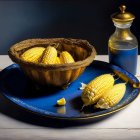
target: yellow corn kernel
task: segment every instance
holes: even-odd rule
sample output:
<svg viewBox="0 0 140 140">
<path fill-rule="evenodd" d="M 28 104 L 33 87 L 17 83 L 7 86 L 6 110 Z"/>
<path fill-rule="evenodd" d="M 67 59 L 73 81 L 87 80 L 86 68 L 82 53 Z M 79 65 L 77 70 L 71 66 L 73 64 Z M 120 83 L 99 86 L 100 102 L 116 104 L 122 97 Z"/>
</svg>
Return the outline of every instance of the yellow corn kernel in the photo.
<svg viewBox="0 0 140 140">
<path fill-rule="evenodd" d="M 82 99 L 84 103 L 84 107 L 85 106 L 91 105 L 96 103 L 99 99 L 106 91 L 107 90 L 113 87 L 114 83 L 114 77 L 110 74 L 104 74 L 100 76 L 99 76 L 87 84 L 87 85 L 83 91 L 82 95 L 81 96 Z"/>
<path fill-rule="evenodd" d="M 61 64 L 60 58 L 58 57 L 57 56 L 55 63 L 56 64 Z"/>
<path fill-rule="evenodd" d="M 66 51 L 63 51 L 60 55 L 60 59 L 61 63 L 64 63 L 62 64 L 67 63 L 71 63 L 75 62 L 74 59 L 70 53 Z"/>
<path fill-rule="evenodd" d="M 65 98 L 60 98 L 62 99 L 57 100 L 57 105 L 62 106 L 66 104 L 66 102 Z"/>
<path fill-rule="evenodd" d="M 22 59 L 29 62 L 33 62 L 37 63 L 42 55 L 44 50 L 46 49 L 42 47 L 35 47 L 30 49 L 29 49 L 22 54 L 21 57 Z"/>
<path fill-rule="evenodd" d="M 111 107 L 112 107 L 120 102 L 124 95 L 126 90 L 126 83 L 119 83 L 121 84 L 117 84 L 113 86 L 110 90 L 106 91 L 105 95 L 104 93 L 103 95 L 100 99 L 95 106 L 96 108 L 107 109 Z"/>
<path fill-rule="evenodd" d="M 55 64 L 57 56 L 57 51 L 54 47 L 48 46 L 43 53 L 43 55 L 40 62 L 46 64 Z"/>
</svg>

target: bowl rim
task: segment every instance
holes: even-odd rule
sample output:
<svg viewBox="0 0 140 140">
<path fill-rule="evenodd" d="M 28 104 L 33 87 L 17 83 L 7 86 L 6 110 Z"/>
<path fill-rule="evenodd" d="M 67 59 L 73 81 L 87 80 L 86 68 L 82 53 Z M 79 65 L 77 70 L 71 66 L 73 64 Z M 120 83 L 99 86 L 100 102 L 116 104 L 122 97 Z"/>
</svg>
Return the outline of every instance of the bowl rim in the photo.
<svg viewBox="0 0 140 140">
<path fill-rule="evenodd" d="M 84 67 L 90 64 L 94 59 L 97 53 L 93 45 L 92 45 L 86 40 L 79 39 L 65 38 L 37 38 L 33 39 L 30 39 L 24 40 L 11 46 L 9 50 L 8 49 L 8 54 L 11 59 L 16 63 L 20 65 L 25 66 L 25 65 L 29 67 L 47 70 L 62 70 L 75 69 L 80 67 Z M 23 49 L 40 44 L 41 45 L 46 44 L 47 41 L 55 42 L 58 41 L 62 41 L 71 42 L 75 44 L 76 45 L 81 45 L 77 43 L 79 43 L 83 44 L 84 46 L 84 48 L 89 49 L 91 52 L 91 54 L 85 59 L 81 61 L 73 62 L 75 63 L 61 64 L 43 64 L 41 63 L 39 64 L 31 62 L 28 62 L 22 59 L 16 54 L 18 50 L 16 50 L 14 49 L 20 48 L 24 45 L 28 43 L 29 45 L 24 48 Z M 83 47 L 82 45 L 80 46 Z"/>
</svg>

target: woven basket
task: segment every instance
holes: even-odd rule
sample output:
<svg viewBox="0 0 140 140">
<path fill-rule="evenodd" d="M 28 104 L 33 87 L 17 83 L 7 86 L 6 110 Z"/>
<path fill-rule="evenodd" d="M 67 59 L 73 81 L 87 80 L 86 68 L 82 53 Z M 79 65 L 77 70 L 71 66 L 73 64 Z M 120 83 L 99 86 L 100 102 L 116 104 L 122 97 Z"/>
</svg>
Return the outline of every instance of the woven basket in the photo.
<svg viewBox="0 0 140 140">
<path fill-rule="evenodd" d="M 53 38 L 55 39 L 31 39 L 20 42 L 12 46 L 8 52 L 10 57 L 15 63 L 19 64 L 27 76 L 28 76 L 34 81 L 38 83 L 43 85 L 50 84 L 56 86 L 62 86 L 62 87 L 66 86 L 70 83 L 75 80 L 82 74 L 86 67 L 87 66 L 94 60 L 96 53 L 96 52 L 93 46 L 89 44 L 86 40 L 76 39 L 75 39 Z M 57 50 L 61 52 L 61 51 L 65 50 L 69 52 L 74 58 L 76 62 L 75 63 L 63 64 L 52 65 L 42 64 L 37 64 L 25 61 L 20 58 L 20 55 L 24 52 L 30 48 L 37 47 L 45 47 L 45 49 L 48 45 L 56 43 L 59 44 L 57 48 Z"/>
</svg>

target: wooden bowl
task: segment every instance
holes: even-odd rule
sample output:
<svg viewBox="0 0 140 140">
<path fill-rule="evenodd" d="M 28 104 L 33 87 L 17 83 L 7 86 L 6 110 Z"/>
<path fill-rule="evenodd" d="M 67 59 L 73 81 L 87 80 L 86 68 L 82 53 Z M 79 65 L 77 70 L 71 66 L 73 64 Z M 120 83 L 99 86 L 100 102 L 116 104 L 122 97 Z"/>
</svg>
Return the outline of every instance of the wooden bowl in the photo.
<svg viewBox="0 0 140 140">
<path fill-rule="evenodd" d="M 28 77 L 29 77 L 34 81 L 40 84 L 44 85 L 49 84 L 51 85 L 64 87 L 68 85 L 73 81 L 77 79 L 83 72 L 88 65 L 94 60 L 96 53 L 95 48 L 85 40 L 77 39 L 76 39 L 55 38 L 51 39 L 29 39 L 18 43 L 12 46 L 8 52 L 11 59 L 16 63 L 20 65 L 20 66 Z M 68 51 L 74 58 L 76 62 L 67 64 L 55 64 L 51 65 L 43 64 L 39 64 L 25 61 L 19 57 L 21 56 L 20 55 L 27 50 L 34 47 L 45 47 L 45 48 L 49 46 L 48 45 L 56 43 L 59 44 L 57 48 L 58 51 Z"/>
</svg>

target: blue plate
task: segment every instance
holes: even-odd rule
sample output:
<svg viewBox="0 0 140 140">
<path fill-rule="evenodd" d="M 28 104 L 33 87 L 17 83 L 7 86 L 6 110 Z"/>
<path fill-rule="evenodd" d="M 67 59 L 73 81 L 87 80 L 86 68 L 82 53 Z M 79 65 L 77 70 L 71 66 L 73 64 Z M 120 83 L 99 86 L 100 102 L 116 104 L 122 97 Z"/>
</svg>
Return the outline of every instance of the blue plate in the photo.
<svg viewBox="0 0 140 140">
<path fill-rule="evenodd" d="M 59 88 L 49 86 L 43 87 L 41 87 L 37 85 L 28 79 L 24 74 L 20 67 L 16 64 L 11 65 L 5 69 L 0 73 L 0 89 L 4 96 L 19 106 L 20 106 L 25 109 L 44 116 L 51 118 L 59 119 L 72 120 L 92 120 L 109 115 L 122 109 L 132 102 L 137 97 L 139 93 L 139 89 L 133 88 L 132 84 L 137 83 L 139 82 L 137 78 L 131 74 L 122 69 L 118 67 L 104 62 L 98 61 L 94 61 L 91 65 L 87 67 L 84 73 L 66 89 L 64 90 L 63 90 Z M 129 81 L 127 84 L 127 89 L 125 95 L 119 104 L 111 108 L 106 110 L 94 109 L 93 107 L 89 107 L 81 111 L 82 103 L 80 96 L 82 91 L 80 89 L 79 91 L 80 84 L 81 82 L 86 83 L 90 81 L 94 78 L 102 74 L 108 73 L 112 73 L 114 72 L 125 79 L 127 78 Z M 63 97 L 65 98 L 67 102 L 66 106 L 60 107 L 56 106 L 56 101 Z M 120 79 L 115 82 L 117 83 L 123 82 L 120 77 Z"/>
</svg>

